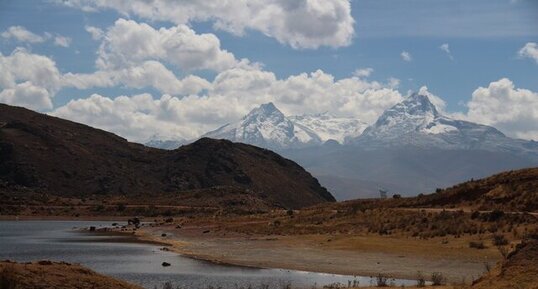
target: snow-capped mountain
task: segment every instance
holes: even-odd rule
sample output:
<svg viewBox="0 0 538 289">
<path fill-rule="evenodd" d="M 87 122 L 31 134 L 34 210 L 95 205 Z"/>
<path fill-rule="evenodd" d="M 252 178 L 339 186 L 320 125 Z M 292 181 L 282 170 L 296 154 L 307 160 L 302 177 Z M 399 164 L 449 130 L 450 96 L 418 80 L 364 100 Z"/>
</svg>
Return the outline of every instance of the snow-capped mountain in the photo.
<svg viewBox="0 0 538 289">
<path fill-rule="evenodd" d="M 183 145 L 188 143 L 190 142 L 184 139 L 171 139 L 167 140 L 157 136 L 153 136 L 153 137 L 143 144 L 146 146 L 156 148 L 169 150 L 173 150 L 178 148 Z"/>
<path fill-rule="evenodd" d="M 279 149 L 300 147 L 321 144 L 322 140 L 316 133 L 305 127 L 297 126 L 271 103 L 267 103 L 255 108 L 239 121 L 234 123 L 227 124 L 214 131 L 208 132 L 201 137 L 224 139 L 256 145 L 261 147 Z"/>
<path fill-rule="evenodd" d="M 288 117 L 296 126 L 305 128 L 316 133 L 321 140 L 325 142 L 331 139 L 343 144 L 349 139 L 358 137 L 368 125 L 356 118 L 351 118 L 337 117 L 325 112 L 326 113 L 295 116 Z"/>
<path fill-rule="evenodd" d="M 400 103 L 385 111 L 374 124 L 366 128 L 360 136 L 354 139 L 352 143 L 368 148 L 413 146 L 427 148 L 456 149 L 475 149 L 493 151 L 525 152 L 530 151 L 536 153 L 538 148 L 538 143 L 509 138 L 495 128 L 466 121 L 453 119 L 440 113 L 426 95 L 415 93 Z"/>
</svg>

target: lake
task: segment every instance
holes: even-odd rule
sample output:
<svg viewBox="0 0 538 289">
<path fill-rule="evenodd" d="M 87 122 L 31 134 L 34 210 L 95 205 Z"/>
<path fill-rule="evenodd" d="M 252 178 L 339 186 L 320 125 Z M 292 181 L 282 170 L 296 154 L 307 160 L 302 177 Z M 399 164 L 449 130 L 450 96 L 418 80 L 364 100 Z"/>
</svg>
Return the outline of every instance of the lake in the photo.
<svg viewBox="0 0 538 289">
<path fill-rule="evenodd" d="M 117 236 L 95 235 L 77 231 L 74 229 L 92 226 L 110 226 L 112 222 L 96 221 L 0 221 L 0 260 L 30 261 L 43 260 L 65 261 L 72 263 L 79 263 L 100 273 L 112 276 L 149 288 L 160 288 L 164 282 L 171 282 L 174 287 L 199 289 L 218 288 L 228 289 L 267 288 L 284 288 L 288 283 L 293 287 L 309 288 L 320 287 L 338 282 L 347 286 L 349 282 L 359 282 L 360 287 L 375 284 L 375 278 L 318 273 L 278 269 L 261 269 L 222 265 L 184 257 L 172 252 L 162 251 L 158 245 L 139 243 L 117 242 Z M 392 279 L 396 285 L 407 284 L 415 284 L 416 281 Z M 161 262 L 169 262 L 171 266 L 163 267 Z"/>
</svg>

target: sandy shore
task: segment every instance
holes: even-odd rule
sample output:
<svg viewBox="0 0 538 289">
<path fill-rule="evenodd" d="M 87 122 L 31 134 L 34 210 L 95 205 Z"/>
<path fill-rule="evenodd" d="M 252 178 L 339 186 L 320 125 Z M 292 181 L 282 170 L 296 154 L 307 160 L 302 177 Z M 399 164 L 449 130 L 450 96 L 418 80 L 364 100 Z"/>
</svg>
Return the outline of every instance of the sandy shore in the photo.
<svg viewBox="0 0 538 289">
<path fill-rule="evenodd" d="M 159 227 L 145 227 L 137 231 L 135 236 L 140 239 L 160 242 L 168 244 L 167 249 L 189 257 L 219 263 L 265 268 L 277 268 L 348 275 L 375 276 L 381 273 L 394 278 L 409 279 L 416 279 L 419 271 L 427 278 L 434 272 L 440 272 L 452 283 L 469 283 L 482 275 L 485 270 L 485 262 L 494 265 L 499 258 L 498 253 L 491 249 L 481 250 L 470 249 L 464 240 L 452 240 L 446 244 L 442 244 L 440 239 L 427 241 L 405 238 L 339 235 L 334 236 L 318 235 L 284 236 L 244 236 L 222 232 L 212 232 L 207 228 L 186 228 L 178 229 L 171 226 L 161 226 Z"/>
</svg>

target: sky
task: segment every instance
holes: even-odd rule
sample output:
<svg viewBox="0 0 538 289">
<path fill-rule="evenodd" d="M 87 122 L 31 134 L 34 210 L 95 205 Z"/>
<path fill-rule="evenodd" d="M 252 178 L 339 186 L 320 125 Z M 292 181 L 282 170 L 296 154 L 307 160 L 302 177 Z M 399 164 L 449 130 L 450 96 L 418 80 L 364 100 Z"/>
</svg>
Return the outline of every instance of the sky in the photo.
<svg viewBox="0 0 538 289">
<path fill-rule="evenodd" d="M 452 117 L 494 126 L 511 137 L 538 140 L 538 1 L 530 0 L 264 0 L 209 1 L 205 0 L 0 0 L 0 102 L 24 107 L 112 131 L 132 141 L 144 142 L 150 139 L 193 139 L 226 123 L 237 120 L 261 103 L 272 102 L 287 115 L 309 114 L 327 112 L 339 117 L 353 117 L 372 124 L 385 109 L 399 102 L 415 90 L 427 93 L 443 113 Z"/>
</svg>

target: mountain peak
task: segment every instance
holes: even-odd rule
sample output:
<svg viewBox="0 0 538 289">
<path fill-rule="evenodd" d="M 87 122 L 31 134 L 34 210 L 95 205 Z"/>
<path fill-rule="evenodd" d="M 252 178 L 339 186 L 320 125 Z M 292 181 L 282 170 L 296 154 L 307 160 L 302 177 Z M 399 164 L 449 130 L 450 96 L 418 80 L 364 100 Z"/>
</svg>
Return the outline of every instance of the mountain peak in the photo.
<svg viewBox="0 0 538 289">
<path fill-rule="evenodd" d="M 395 107 L 401 106 L 400 107 L 404 108 L 407 113 L 414 115 L 421 115 L 425 114 L 430 113 L 434 116 L 438 116 L 439 113 L 435 105 L 431 101 L 428 96 L 429 95 L 419 92 L 415 92 Z"/>
<path fill-rule="evenodd" d="M 271 111 L 278 110 L 274 104 L 272 103 L 274 102 L 270 102 L 266 103 L 262 104 L 261 103 L 260 108 L 267 111 Z"/>
<path fill-rule="evenodd" d="M 322 141 L 315 134 L 304 128 L 297 127 L 271 102 L 260 105 L 260 106 L 253 109 L 238 122 L 228 124 L 214 131 L 205 134 L 206 137 L 227 139 L 237 142 L 242 142 L 268 148 L 285 148 L 297 145 L 302 146 L 311 143 L 318 143 Z"/>
<path fill-rule="evenodd" d="M 262 104 L 259 106 L 251 110 L 247 115 L 247 117 L 253 115 L 267 115 L 276 114 L 283 115 L 281 111 L 271 102 L 267 102 L 269 103 Z"/>
</svg>

